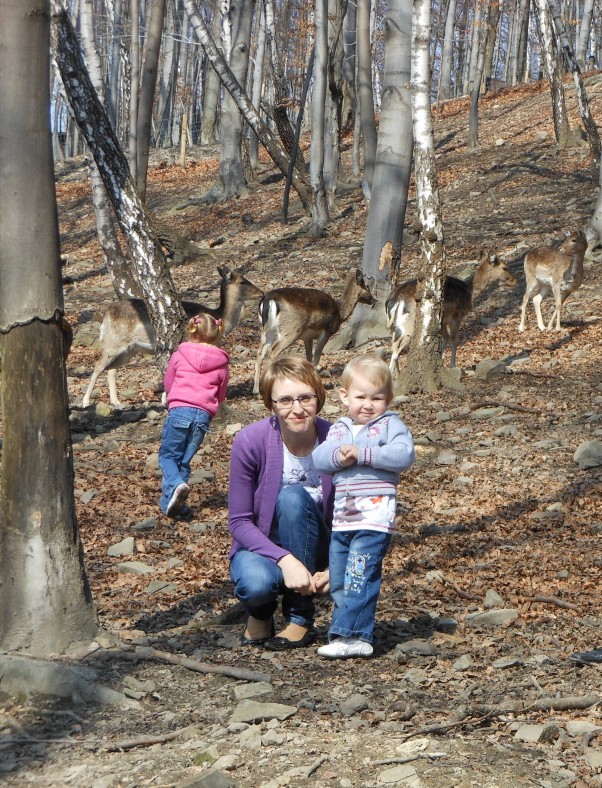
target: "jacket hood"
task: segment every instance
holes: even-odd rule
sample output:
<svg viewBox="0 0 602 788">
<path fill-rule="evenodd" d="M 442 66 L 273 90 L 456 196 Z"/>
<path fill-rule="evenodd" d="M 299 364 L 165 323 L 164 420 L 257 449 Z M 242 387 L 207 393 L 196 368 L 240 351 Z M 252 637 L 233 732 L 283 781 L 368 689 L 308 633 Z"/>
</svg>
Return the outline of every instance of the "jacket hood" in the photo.
<svg viewBox="0 0 602 788">
<path fill-rule="evenodd" d="M 207 344 L 192 342 L 185 342 L 180 344 L 178 350 L 189 364 L 199 373 L 207 373 L 223 367 L 229 360 L 228 354 L 222 349 L 216 346 Z"/>
</svg>

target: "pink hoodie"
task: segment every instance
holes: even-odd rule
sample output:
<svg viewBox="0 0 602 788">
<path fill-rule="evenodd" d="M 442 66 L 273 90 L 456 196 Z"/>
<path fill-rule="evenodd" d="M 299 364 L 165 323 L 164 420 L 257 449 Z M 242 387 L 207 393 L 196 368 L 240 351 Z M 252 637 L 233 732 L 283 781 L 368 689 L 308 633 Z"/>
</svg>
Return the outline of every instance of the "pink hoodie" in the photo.
<svg viewBox="0 0 602 788">
<path fill-rule="evenodd" d="M 164 378 L 164 388 L 167 393 L 168 408 L 181 407 L 196 407 L 205 410 L 213 417 L 217 411 L 220 403 L 226 398 L 229 356 L 223 349 L 212 345 L 192 342 L 182 342 L 170 358 Z"/>
</svg>

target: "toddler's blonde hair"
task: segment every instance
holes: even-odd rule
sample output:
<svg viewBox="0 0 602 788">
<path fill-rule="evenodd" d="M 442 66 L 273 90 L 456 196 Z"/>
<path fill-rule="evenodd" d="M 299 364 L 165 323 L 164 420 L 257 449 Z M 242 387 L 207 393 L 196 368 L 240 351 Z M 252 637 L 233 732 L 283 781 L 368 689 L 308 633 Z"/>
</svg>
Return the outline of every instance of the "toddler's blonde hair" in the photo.
<svg viewBox="0 0 602 788">
<path fill-rule="evenodd" d="M 187 330 L 189 337 L 189 341 L 201 343 L 206 343 L 214 345 L 218 345 L 224 332 L 224 326 L 222 321 L 213 317 L 212 315 L 205 313 L 201 313 L 189 319 Z"/>
<path fill-rule="evenodd" d="M 348 362 L 343 371 L 341 378 L 341 384 L 343 388 L 348 389 L 353 382 L 355 375 L 359 374 L 375 385 L 385 388 L 388 402 L 393 399 L 393 386 L 391 373 L 389 368 L 383 360 L 374 354 L 361 354 L 355 356 Z"/>
</svg>

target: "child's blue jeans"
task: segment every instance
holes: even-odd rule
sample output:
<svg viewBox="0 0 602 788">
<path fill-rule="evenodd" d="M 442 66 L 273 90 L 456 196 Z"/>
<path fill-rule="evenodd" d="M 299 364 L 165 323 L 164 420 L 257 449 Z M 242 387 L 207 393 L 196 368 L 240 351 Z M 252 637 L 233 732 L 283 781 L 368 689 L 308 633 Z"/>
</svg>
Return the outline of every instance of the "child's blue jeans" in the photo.
<svg viewBox="0 0 602 788">
<path fill-rule="evenodd" d="M 166 513 L 168 504 L 177 486 L 188 481 L 191 471 L 190 463 L 203 441 L 211 420 L 210 414 L 201 408 L 191 407 L 175 407 L 169 410 L 163 427 L 162 439 L 159 454 L 159 464 L 163 473 L 162 494 L 160 501 L 161 512 Z"/>
<path fill-rule="evenodd" d="M 231 561 L 230 570 L 236 598 L 241 601 L 247 613 L 260 620 L 269 620 L 277 609 L 278 596 L 282 594 L 282 613 L 286 620 L 304 627 L 311 627 L 314 619 L 314 607 L 313 596 L 304 596 L 285 587 L 281 568 L 271 560 L 257 553 L 242 549 L 236 552 Z M 325 566 L 328 531 L 320 507 L 301 485 L 292 485 L 282 489 L 278 496 L 272 529 L 269 537 L 271 541 L 287 550 L 303 563 L 311 574 Z"/>
<path fill-rule="evenodd" d="M 372 643 L 377 603 L 381 585 L 382 569 L 382 562 L 391 541 L 391 534 L 372 530 L 358 530 L 356 531 L 333 531 L 330 544 L 330 591 L 334 604 L 332 619 L 329 631 L 329 641 L 339 637 L 352 637 Z"/>
</svg>

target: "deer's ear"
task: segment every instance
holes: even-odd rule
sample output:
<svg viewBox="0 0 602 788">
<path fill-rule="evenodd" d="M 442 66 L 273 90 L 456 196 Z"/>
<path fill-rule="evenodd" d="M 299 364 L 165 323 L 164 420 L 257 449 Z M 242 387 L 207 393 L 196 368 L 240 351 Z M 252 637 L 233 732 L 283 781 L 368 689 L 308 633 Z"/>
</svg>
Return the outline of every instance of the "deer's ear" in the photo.
<svg viewBox="0 0 602 788">
<path fill-rule="evenodd" d="M 364 281 L 363 275 L 361 270 L 360 269 L 356 269 L 356 281 L 359 285 L 363 285 Z"/>
</svg>

